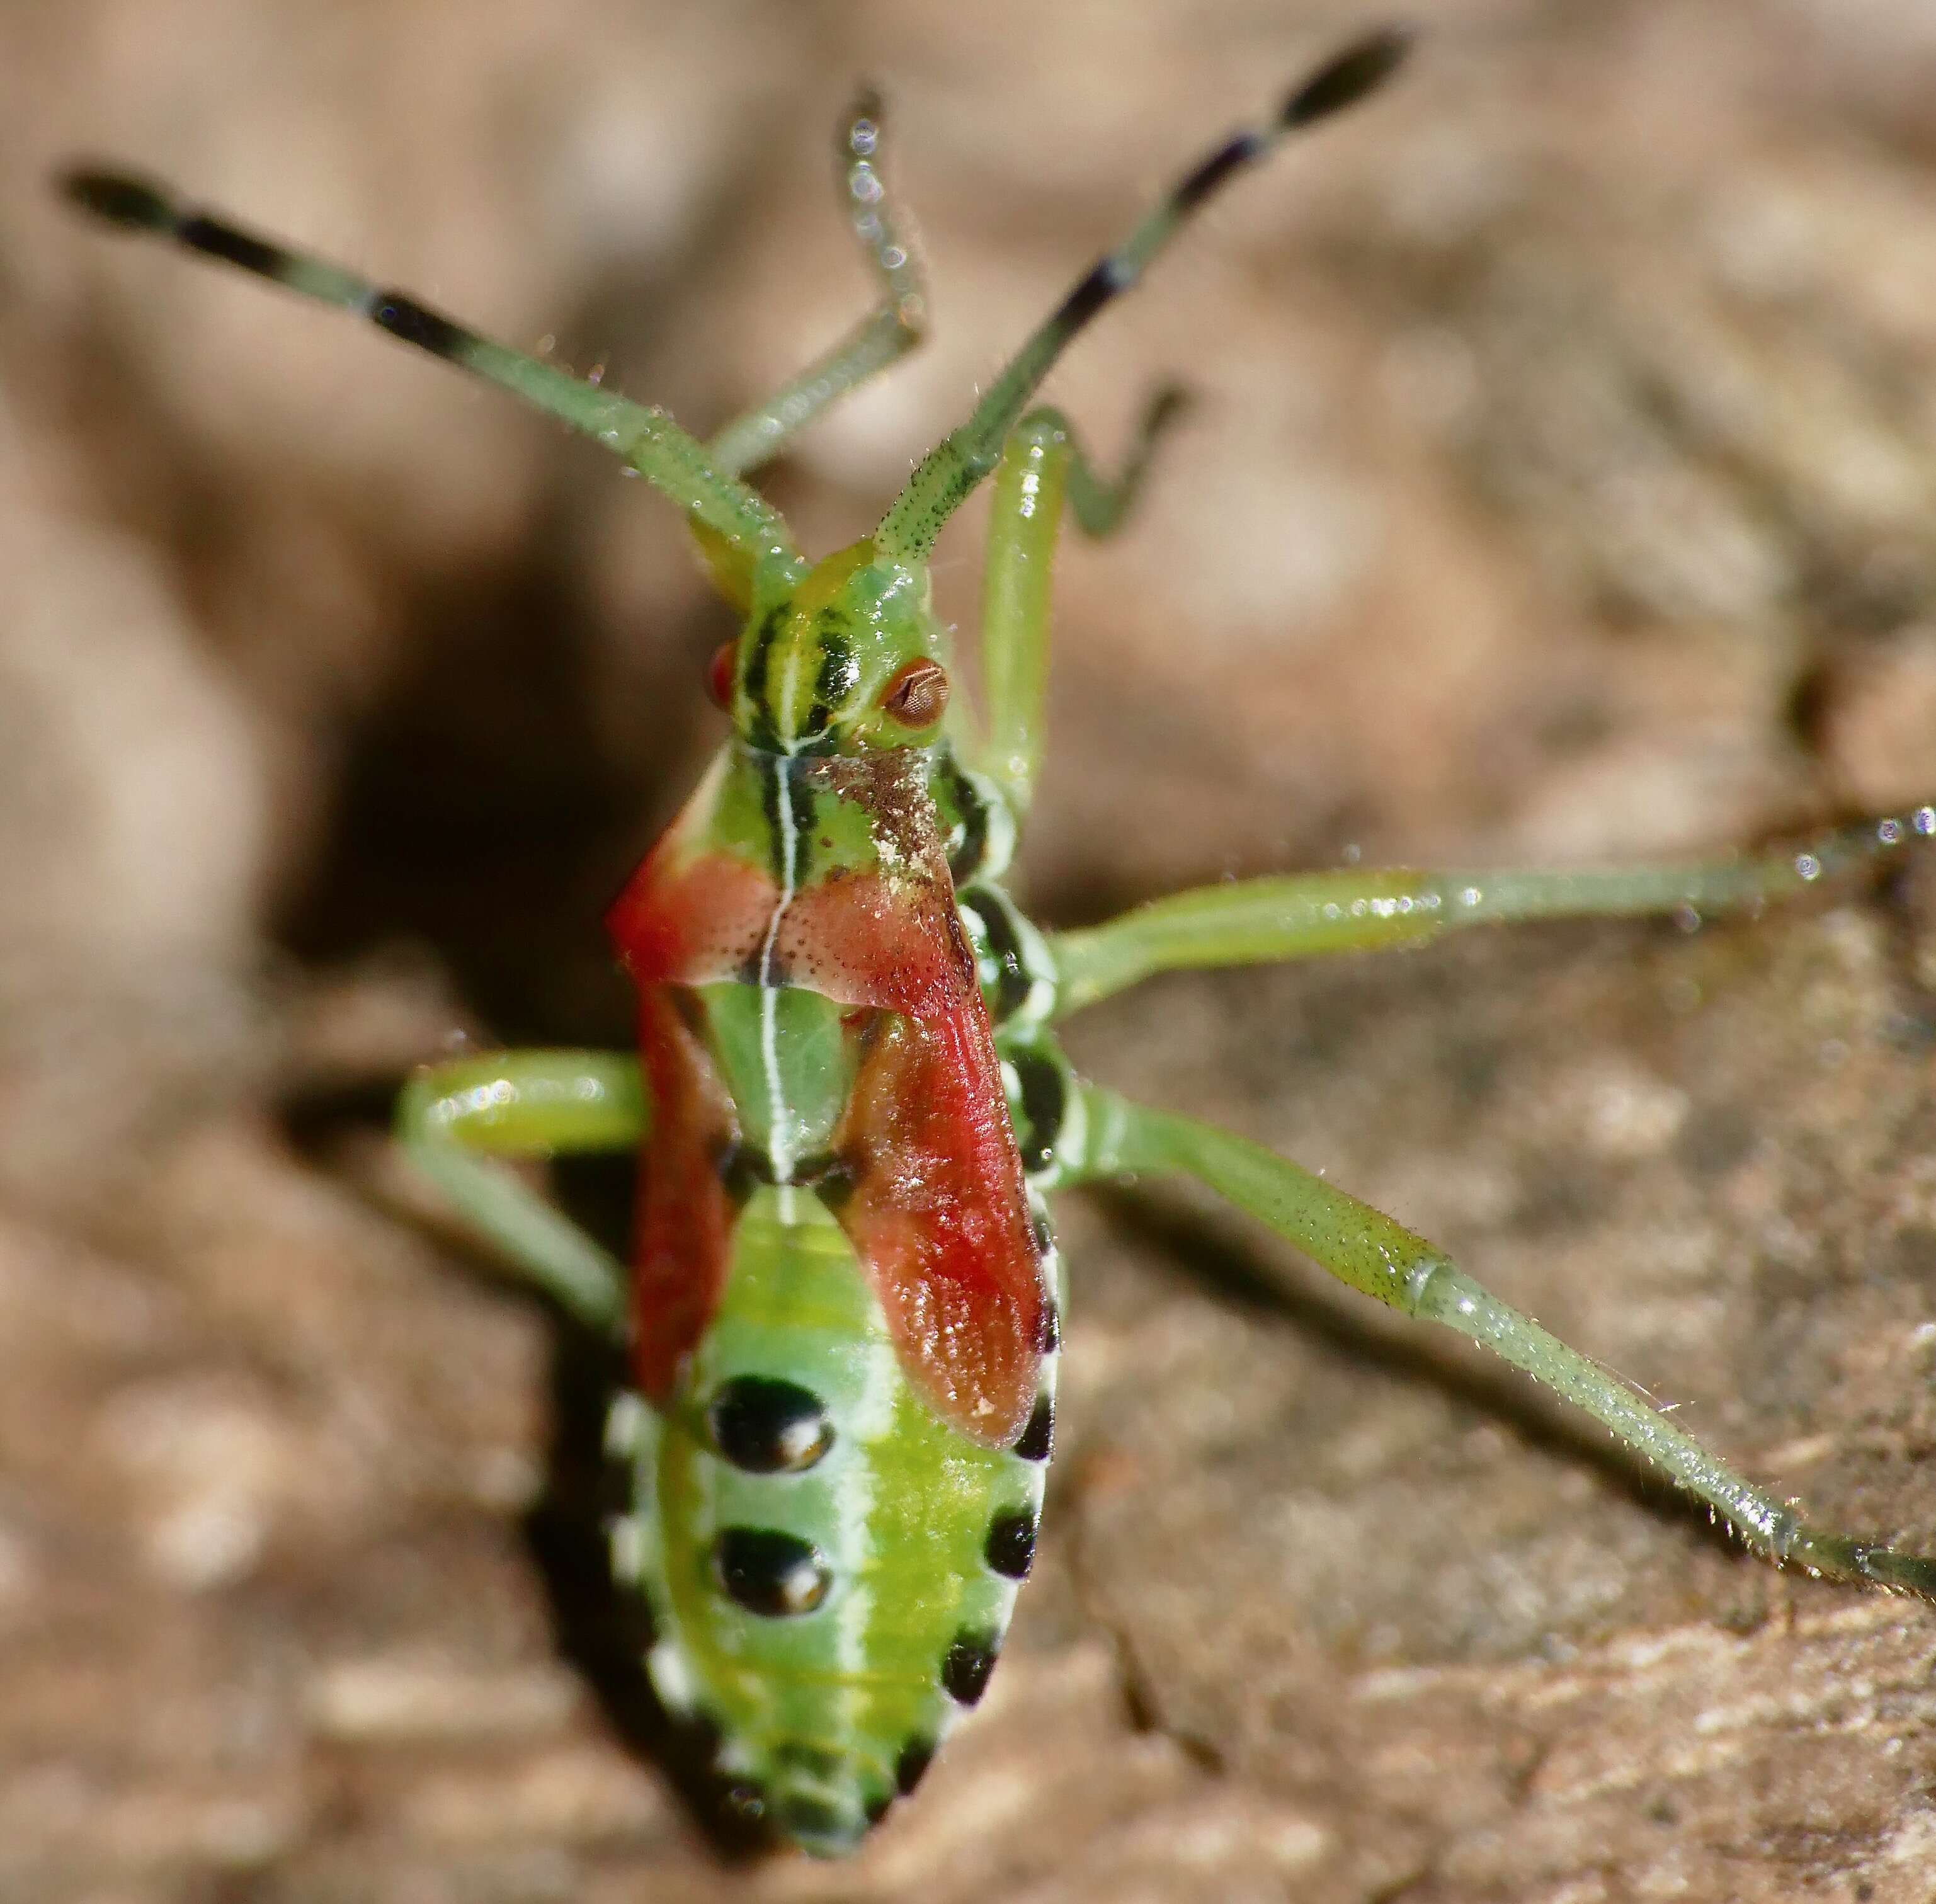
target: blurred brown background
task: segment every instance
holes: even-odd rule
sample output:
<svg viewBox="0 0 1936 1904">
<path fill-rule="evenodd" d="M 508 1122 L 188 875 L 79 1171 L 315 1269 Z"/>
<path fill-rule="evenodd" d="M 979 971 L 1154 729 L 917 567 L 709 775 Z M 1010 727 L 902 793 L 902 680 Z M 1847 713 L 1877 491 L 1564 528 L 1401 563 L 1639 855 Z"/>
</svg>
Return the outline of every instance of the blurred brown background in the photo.
<svg viewBox="0 0 1936 1904">
<path fill-rule="evenodd" d="M 1242 1226 L 1167 1193 L 1069 1205 L 1069 1402 L 1041 1563 L 986 1709 L 852 1869 L 727 1860 L 628 1676 L 587 1524 L 588 1355 L 433 1221 L 381 1140 L 395 1079 L 456 1042 L 624 1040 L 597 915 L 718 736 L 700 674 L 722 629 L 667 510 L 589 447 L 336 316 L 68 219 L 44 181 L 76 153 L 119 157 L 712 426 L 835 334 L 866 295 L 828 185 L 830 129 L 857 77 L 889 91 L 892 173 L 930 264 L 939 334 L 922 356 L 826 422 L 769 480 L 811 546 L 858 534 L 1028 323 L 1184 160 L 1367 14 L 1292 0 L 1032 5 L 572 0 L 272 7 L 237 0 L 10 0 L 0 30 L 0 1899 L 129 1901 L 777 1899 L 1912 1899 L 1936 1885 L 1936 1615 L 1759 1567 L 1518 1382 L 1305 1275 Z M 1936 23 L 1910 0 L 1565 5 L 1447 5 L 1402 86 L 1239 188 L 1057 373 L 1052 391 L 1112 450 L 1152 377 L 1180 369 L 1200 397 L 1124 540 L 1063 561 L 1051 768 L 1023 884 L 1045 916 L 1073 922 L 1189 879 L 1342 861 L 1609 860 L 1720 846 L 1936 789 Z M 1936 1549 L 1936 888 L 1928 867 L 1754 925 L 1553 928 L 1381 961 L 1164 983 L 1097 1015 L 1071 1041 L 1096 1071 L 1282 1146 L 1393 1209 L 1819 1517 Z M 964 521 L 939 573 L 951 613 L 973 617 L 977 540 Z"/>
</svg>

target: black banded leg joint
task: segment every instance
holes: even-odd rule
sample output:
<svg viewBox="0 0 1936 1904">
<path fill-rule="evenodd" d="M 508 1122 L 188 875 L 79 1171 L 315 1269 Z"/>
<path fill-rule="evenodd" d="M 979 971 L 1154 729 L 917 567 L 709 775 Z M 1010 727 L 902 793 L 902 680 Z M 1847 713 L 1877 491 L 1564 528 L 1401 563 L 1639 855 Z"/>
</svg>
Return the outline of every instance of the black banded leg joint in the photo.
<svg viewBox="0 0 1936 1904">
<path fill-rule="evenodd" d="M 445 359 L 460 361 L 472 340 L 471 334 L 463 327 L 400 291 L 380 289 L 371 298 L 368 311 L 369 319 L 378 328 L 399 339 Z"/>
</svg>

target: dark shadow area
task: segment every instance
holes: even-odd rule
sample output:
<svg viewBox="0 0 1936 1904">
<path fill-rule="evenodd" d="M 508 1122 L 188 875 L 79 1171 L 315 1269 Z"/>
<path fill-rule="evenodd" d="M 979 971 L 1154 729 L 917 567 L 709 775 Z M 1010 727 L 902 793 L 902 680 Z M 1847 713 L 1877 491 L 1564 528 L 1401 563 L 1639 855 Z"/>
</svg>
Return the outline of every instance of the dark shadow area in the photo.
<svg viewBox="0 0 1936 1904">
<path fill-rule="evenodd" d="M 569 534 L 539 527 L 492 572 L 417 580 L 407 673 L 346 739 L 327 843 L 301 893 L 277 923 L 278 937 L 304 962 L 336 962 L 403 937 L 431 946 L 458 991 L 507 1042 L 628 1043 L 631 1013 L 599 926 L 600 912 L 637 860 L 644 817 L 670 794 L 652 764 L 616 766 L 597 721 L 587 658 L 600 630 L 578 598 L 569 568 Z M 649 650 L 662 654 L 646 692 L 667 707 L 700 713 L 697 669 L 685 651 L 703 645 L 708 631 L 655 632 Z"/>
</svg>

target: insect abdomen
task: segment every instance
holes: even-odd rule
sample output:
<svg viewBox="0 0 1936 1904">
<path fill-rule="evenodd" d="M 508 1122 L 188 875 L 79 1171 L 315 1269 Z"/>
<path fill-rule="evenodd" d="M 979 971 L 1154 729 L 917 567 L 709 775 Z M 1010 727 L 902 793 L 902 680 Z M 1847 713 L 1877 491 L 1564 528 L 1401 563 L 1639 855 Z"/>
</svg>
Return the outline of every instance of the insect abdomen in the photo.
<svg viewBox="0 0 1936 1904">
<path fill-rule="evenodd" d="M 658 1637 L 649 1664 L 664 1702 L 718 1728 L 720 1769 L 758 1797 L 787 1835 L 822 1854 L 849 1851 L 898 1793 L 910 1788 L 950 1724 L 985 1686 L 1033 1551 L 1051 1421 L 1053 1358 L 1048 1359 L 1037 1417 L 1015 1450 L 979 1445 L 941 1421 L 907 1382 L 852 1249 L 825 1207 L 806 1189 L 759 1188 L 740 1215 L 723 1300 L 663 1419 L 627 1397 L 614 1412 L 614 1440 L 632 1464 L 632 1511 L 613 1526 L 614 1569 L 648 1597 Z"/>
</svg>

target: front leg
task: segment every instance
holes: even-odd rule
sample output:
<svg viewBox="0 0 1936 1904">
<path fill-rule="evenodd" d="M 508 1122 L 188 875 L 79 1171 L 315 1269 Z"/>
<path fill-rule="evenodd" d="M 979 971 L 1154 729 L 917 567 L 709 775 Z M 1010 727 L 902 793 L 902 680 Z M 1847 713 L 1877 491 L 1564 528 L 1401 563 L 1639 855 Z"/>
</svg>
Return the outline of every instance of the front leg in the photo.
<svg viewBox="0 0 1936 1904">
<path fill-rule="evenodd" d="M 1807 1525 L 1788 1504 L 1748 1482 L 1643 1400 L 1622 1381 L 1486 1291 L 1432 1245 L 1381 1212 L 1260 1146 L 1189 1118 L 1138 1106 L 1103 1088 L 1084 1085 L 1079 1152 L 1061 1158 L 1065 1182 L 1155 1173 L 1187 1174 L 1257 1218 L 1342 1282 L 1410 1315 L 1439 1322 L 1481 1344 L 1590 1415 L 1724 1518 L 1753 1551 L 1829 1579 L 1881 1585 L 1936 1602 L 1936 1562 Z"/>
<path fill-rule="evenodd" d="M 1120 474 L 1112 480 L 1097 471 L 1060 412 L 1044 407 L 1024 417 L 1008 437 L 996 471 L 982 584 L 982 665 L 988 724 L 981 762 L 1019 814 L 1027 810 L 1041 761 L 1053 561 L 1065 504 L 1085 534 L 1100 540 L 1116 533 L 1136 501 L 1155 446 L 1183 409 L 1184 398 L 1178 386 L 1165 385 L 1151 395 Z"/>
<path fill-rule="evenodd" d="M 570 1050 L 530 1050 L 455 1061 L 418 1073 L 398 1097 L 395 1134 L 415 1164 L 476 1231 L 579 1323 L 616 1339 L 623 1338 L 626 1315 L 626 1271 L 618 1261 L 516 1176 L 490 1158 L 629 1150 L 641 1144 L 651 1122 L 637 1059 L 625 1055 Z"/>
</svg>

